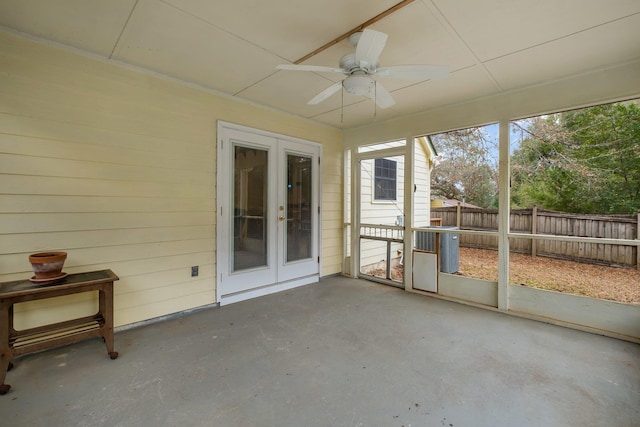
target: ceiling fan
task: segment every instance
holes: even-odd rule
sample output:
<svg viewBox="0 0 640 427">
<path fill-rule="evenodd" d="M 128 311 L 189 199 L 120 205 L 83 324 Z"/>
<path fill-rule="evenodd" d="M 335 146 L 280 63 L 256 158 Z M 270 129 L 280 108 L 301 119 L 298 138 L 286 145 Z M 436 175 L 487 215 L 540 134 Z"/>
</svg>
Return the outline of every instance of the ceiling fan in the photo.
<svg viewBox="0 0 640 427">
<path fill-rule="evenodd" d="M 428 79 L 443 78 L 448 75 L 448 67 L 444 66 L 420 65 L 403 65 L 383 67 L 379 68 L 379 57 L 383 50 L 388 36 L 384 33 L 367 28 L 350 36 L 349 41 L 356 47 L 355 52 L 344 55 L 339 62 L 340 68 L 310 65 L 284 64 L 279 65 L 275 68 L 283 70 L 340 73 L 348 76 L 343 80 L 330 86 L 311 99 L 308 103 L 314 105 L 325 100 L 342 88 L 351 94 L 370 98 L 382 109 L 387 108 L 395 104 L 393 97 L 381 84 L 372 78 L 372 76 L 413 79 Z"/>
</svg>

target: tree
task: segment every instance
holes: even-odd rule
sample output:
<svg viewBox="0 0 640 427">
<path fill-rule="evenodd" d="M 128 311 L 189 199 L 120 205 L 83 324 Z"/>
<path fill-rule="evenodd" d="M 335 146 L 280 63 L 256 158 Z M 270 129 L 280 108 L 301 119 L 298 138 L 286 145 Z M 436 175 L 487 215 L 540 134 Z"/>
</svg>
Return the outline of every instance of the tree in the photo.
<svg viewBox="0 0 640 427">
<path fill-rule="evenodd" d="M 640 109 L 637 102 L 625 102 L 599 106 L 534 118 L 514 124 L 527 136 L 522 139 L 512 158 L 512 205 L 523 207 L 537 205 L 547 209 L 578 213 L 607 214 L 631 214 L 640 209 Z"/>
<path fill-rule="evenodd" d="M 437 164 L 432 173 L 432 181 L 431 186 L 433 195 L 463 201 L 487 208 L 497 207 L 497 143 L 490 135 L 487 129 L 482 127 L 462 129 L 431 136 L 431 139 L 439 155 Z"/>
</svg>

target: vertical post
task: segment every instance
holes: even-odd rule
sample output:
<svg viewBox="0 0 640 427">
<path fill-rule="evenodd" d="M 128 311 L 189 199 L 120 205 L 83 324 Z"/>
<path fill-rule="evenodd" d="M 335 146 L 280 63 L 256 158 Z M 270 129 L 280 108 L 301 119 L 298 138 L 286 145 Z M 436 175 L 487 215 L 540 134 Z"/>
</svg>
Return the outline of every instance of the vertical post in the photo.
<svg viewBox="0 0 640 427">
<path fill-rule="evenodd" d="M 387 280 L 391 280 L 392 275 L 391 274 L 391 241 L 387 239 L 386 246 L 386 278 Z"/>
<path fill-rule="evenodd" d="M 533 205 L 535 206 L 532 209 L 532 217 L 531 234 L 533 235 L 537 234 L 537 206 Z M 534 259 L 537 255 L 537 240 L 533 239 L 531 239 L 531 255 Z"/>
<path fill-rule="evenodd" d="M 351 191 L 350 170 L 351 166 L 350 159 L 350 150 L 346 149 L 343 153 L 343 204 L 344 208 L 343 213 L 343 264 L 342 275 L 350 275 L 351 263 L 351 259 L 348 254 L 349 254 L 348 248 L 351 248 L 348 231 L 347 223 L 352 225 L 350 197 Z M 350 180 L 346 180 L 348 176 Z"/>
<path fill-rule="evenodd" d="M 414 222 L 414 187 L 415 161 L 414 157 L 415 147 L 415 137 L 409 135 L 406 139 L 405 150 L 404 204 L 404 219 L 403 223 L 404 227 L 403 239 L 404 241 L 403 278 L 405 290 L 409 291 L 413 289 L 413 256 L 414 236 L 413 232 Z"/>
<path fill-rule="evenodd" d="M 637 270 L 640 270 L 640 246 L 636 246 L 636 252 L 637 256 L 636 265 Z M 640 210 L 638 211 L 637 220 L 637 227 L 636 225 L 637 231 L 637 240 L 640 240 Z"/>
<path fill-rule="evenodd" d="M 456 212 L 456 226 L 457 226 L 459 230 L 461 226 L 461 203 L 458 201 Z"/>
<path fill-rule="evenodd" d="M 352 226 L 351 231 L 351 258 L 350 277 L 357 278 L 359 274 L 360 264 L 360 201 L 361 197 L 360 190 L 360 179 L 361 174 L 360 167 L 360 162 L 355 154 L 357 150 L 351 152 L 351 222 Z"/>
<path fill-rule="evenodd" d="M 510 169 L 509 164 L 510 160 L 509 143 L 509 121 L 502 119 L 499 124 L 499 196 L 498 219 L 498 309 L 507 311 L 509 303 L 508 295 L 509 287 L 509 239 L 508 237 L 510 225 Z"/>
</svg>

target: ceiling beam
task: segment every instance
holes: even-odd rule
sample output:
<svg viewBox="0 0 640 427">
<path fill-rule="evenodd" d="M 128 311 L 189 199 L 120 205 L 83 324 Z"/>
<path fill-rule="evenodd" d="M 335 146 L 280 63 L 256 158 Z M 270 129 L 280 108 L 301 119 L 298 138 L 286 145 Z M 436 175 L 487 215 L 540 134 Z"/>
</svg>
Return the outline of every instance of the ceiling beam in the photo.
<svg viewBox="0 0 640 427">
<path fill-rule="evenodd" d="M 363 30 L 367 27 L 396 11 L 413 2 L 415 0 L 404 0 L 356 27 L 319 48 L 308 54 L 293 62 L 293 64 L 299 64 L 314 56 L 332 46 L 346 39 L 355 33 Z"/>
</svg>

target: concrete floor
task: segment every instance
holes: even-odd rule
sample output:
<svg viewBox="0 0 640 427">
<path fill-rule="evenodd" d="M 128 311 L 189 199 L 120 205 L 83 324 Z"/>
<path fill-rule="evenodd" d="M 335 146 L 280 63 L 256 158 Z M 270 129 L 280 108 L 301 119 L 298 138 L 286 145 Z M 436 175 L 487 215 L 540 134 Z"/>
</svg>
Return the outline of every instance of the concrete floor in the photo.
<svg viewBox="0 0 640 427">
<path fill-rule="evenodd" d="M 119 359 L 111 361 L 101 340 L 95 339 L 18 359 L 6 379 L 13 389 L 0 399 L 0 426 L 22 426 L 399 426 L 640 426 L 640 345 L 409 293 L 384 285 L 336 277 L 294 290 L 219 308 L 211 308 L 115 334 Z"/>
</svg>

